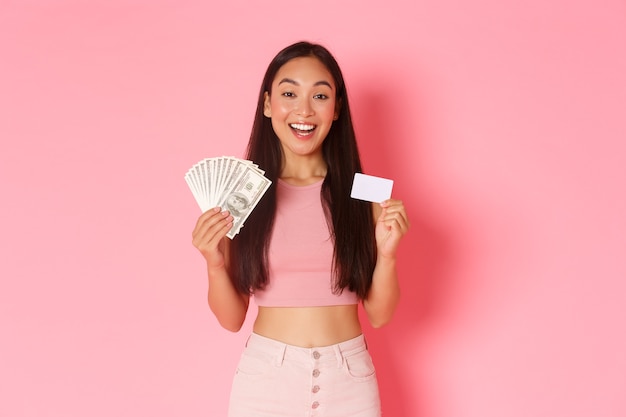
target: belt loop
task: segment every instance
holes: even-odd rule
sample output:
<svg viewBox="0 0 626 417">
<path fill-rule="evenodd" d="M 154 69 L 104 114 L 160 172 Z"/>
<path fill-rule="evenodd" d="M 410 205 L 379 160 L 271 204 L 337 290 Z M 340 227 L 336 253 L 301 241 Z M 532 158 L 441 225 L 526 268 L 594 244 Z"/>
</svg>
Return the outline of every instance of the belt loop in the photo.
<svg viewBox="0 0 626 417">
<path fill-rule="evenodd" d="M 343 365 L 343 355 L 340 348 L 339 344 L 337 344 L 333 346 L 335 352 L 337 363 L 337 368 L 341 368 Z"/>
<path fill-rule="evenodd" d="M 277 367 L 281 367 L 283 363 L 287 347 L 287 345 L 282 343 L 277 352 L 275 360 L 275 366 Z"/>
</svg>

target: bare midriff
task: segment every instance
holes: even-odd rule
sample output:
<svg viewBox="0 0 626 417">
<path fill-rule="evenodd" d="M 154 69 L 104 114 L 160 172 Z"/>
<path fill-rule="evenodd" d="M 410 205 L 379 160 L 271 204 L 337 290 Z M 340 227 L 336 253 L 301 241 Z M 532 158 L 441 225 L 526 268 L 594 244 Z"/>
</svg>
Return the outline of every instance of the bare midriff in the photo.
<svg viewBox="0 0 626 417">
<path fill-rule="evenodd" d="M 362 332 L 358 315 L 358 305 L 349 305 L 318 307 L 259 307 L 257 317 L 252 331 L 262 336 L 288 344 L 307 348 L 328 346 L 346 341 L 359 336 Z"/>
</svg>

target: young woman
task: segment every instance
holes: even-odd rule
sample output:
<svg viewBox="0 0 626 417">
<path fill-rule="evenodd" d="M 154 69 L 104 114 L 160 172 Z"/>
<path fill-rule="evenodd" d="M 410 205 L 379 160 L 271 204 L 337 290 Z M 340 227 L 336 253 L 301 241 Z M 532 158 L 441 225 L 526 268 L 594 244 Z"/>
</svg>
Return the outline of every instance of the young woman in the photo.
<svg viewBox="0 0 626 417">
<path fill-rule="evenodd" d="M 248 219 L 240 234 L 231 241 L 225 237 L 234 220 L 229 212 L 215 208 L 201 215 L 193 232 L 193 243 L 206 259 L 209 279 L 208 303 L 221 325 L 230 331 L 238 331 L 245 319 L 251 295 L 255 297 L 258 313 L 235 375 L 229 409 L 229 417 L 293 417 L 297 416 L 354 417 L 380 417 L 380 405 L 375 371 L 363 337 L 358 315 L 358 303 L 362 302 L 370 323 L 379 328 L 391 319 L 399 299 L 399 288 L 396 270 L 396 254 L 399 242 L 410 226 L 402 201 L 391 199 L 376 205 L 349 198 L 354 174 L 362 171 L 343 77 L 335 59 L 324 46 L 300 42 L 283 49 L 271 62 L 264 77 L 246 157 L 258 164 L 273 183 Z"/>
</svg>

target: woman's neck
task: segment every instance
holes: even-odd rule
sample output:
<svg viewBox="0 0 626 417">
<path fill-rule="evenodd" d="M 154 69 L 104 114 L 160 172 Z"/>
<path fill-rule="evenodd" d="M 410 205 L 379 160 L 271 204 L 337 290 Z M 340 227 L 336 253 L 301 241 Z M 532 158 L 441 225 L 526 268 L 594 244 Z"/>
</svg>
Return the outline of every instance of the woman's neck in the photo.
<svg viewBox="0 0 626 417">
<path fill-rule="evenodd" d="M 310 158 L 299 158 L 296 160 L 285 161 L 284 165 L 279 176 L 279 178 L 289 184 L 300 186 L 312 184 L 321 180 L 326 176 L 327 168 L 325 161 L 321 158 L 312 159 Z"/>
</svg>

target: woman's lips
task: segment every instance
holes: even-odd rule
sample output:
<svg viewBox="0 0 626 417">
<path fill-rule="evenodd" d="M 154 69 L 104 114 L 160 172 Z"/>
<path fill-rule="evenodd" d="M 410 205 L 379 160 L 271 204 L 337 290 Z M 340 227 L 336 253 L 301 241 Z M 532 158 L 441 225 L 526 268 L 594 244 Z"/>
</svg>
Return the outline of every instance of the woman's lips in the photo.
<svg viewBox="0 0 626 417">
<path fill-rule="evenodd" d="M 293 123 L 288 125 L 290 126 L 290 127 L 295 133 L 298 137 L 306 137 L 310 136 L 313 132 L 315 130 L 316 126 L 312 124 Z"/>
</svg>

